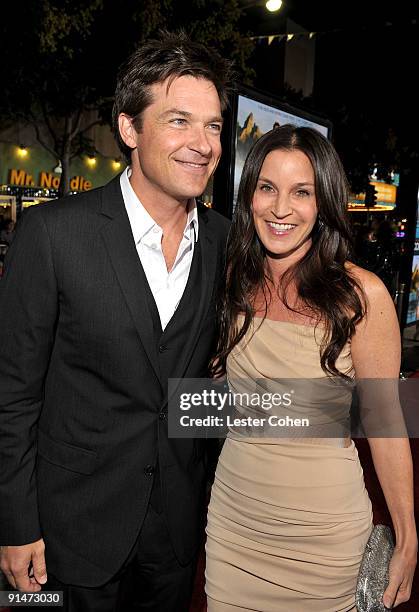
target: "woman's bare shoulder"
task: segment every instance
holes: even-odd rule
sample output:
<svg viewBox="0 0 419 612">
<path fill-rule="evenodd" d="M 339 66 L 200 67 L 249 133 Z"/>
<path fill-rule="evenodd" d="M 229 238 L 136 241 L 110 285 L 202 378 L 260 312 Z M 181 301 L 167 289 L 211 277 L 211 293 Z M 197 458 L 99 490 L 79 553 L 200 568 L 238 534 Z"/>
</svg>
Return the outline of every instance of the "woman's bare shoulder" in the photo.
<svg viewBox="0 0 419 612">
<path fill-rule="evenodd" d="M 347 271 L 358 284 L 365 294 L 368 299 L 379 298 L 383 296 L 387 296 L 390 297 L 387 289 L 383 282 L 376 274 L 348 261 L 344 264 Z"/>
</svg>

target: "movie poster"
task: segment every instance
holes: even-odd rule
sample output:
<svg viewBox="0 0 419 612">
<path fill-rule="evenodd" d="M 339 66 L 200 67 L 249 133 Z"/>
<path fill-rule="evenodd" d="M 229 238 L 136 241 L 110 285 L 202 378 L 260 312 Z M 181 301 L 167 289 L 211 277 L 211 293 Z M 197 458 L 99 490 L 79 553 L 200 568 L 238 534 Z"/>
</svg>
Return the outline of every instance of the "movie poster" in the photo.
<svg viewBox="0 0 419 612">
<path fill-rule="evenodd" d="M 412 266 L 412 278 L 410 291 L 406 324 L 412 324 L 419 320 L 419 192 L 418 194 L 418 201 L 416 221 L 416 227 L 414 251 Z"/>
<path fill-rule="evenodd" d="M 328 127 L 319 123 L 268 105 L 240 94 L 238 98 L 235 150 L 234 187 L 233 212 L 236 204 L 239 183 L 245 159 L 253 143 L 257 141 L 263 134 L 275 127 L 289 123 L 299 126 L 311 127 L 316 129 L 326 137 L 328 136 Z"/>
</svg>

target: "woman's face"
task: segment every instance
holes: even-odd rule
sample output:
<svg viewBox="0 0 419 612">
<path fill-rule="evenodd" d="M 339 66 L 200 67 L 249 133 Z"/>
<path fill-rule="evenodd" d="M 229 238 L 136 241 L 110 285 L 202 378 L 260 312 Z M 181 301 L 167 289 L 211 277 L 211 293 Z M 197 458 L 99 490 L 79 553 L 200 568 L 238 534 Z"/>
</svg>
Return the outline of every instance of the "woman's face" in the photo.
<svg viewBox="0 0 419 612">
<path fill-rule="evenodd" d="M 291 256 L 294 262 L 299 259 L 309 250 L 311 243 L 311 234 L 317 218 L 314 172 L 310 160 L 304 153 L 297 151 L 274 150 L 267 155 L 263 163 L 252 202 L 254 225 L 259 238 L 269 254 L 277 259 L 283 259 Z"/>
</svg>

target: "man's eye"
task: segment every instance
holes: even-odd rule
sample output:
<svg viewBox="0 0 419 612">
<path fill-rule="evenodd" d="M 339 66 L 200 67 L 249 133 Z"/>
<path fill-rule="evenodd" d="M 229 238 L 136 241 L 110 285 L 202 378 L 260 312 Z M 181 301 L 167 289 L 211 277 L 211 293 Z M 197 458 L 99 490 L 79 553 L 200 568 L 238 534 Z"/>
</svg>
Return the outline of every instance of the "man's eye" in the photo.
<svg viewBox="0 0 419 612">
<path fill-rule="evenodd" d="M 212 123 L 208 125 L 208 126 L 212 131 L 221 132 L 222 127 L 221 124 L 216 123 Z"/>
<path fill-rule="evenodd" d="M 182 118 L 175 118 L 171 120 L 171 124 L 172 123 L 176 125 L 182 125 L 186 124 L 186 119 Z"/>
</svg>

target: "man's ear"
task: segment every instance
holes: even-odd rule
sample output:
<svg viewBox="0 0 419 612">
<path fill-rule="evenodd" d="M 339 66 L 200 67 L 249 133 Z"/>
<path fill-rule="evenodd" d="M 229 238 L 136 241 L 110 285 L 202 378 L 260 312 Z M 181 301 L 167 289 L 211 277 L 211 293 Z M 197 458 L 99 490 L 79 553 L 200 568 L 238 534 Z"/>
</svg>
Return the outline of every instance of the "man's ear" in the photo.
<svg viewBox="0 0 419 612">
<path fill-rule="evenodd" d="M 137 133 L 133 124 L 133 119 L 127 115 L 123 113 L 121 113 L 118 118 L 118 122 L 119 132 L 121 137 L 124 142 L 129 148 L 133 149 L 137 147 Z"/>
</svg>

